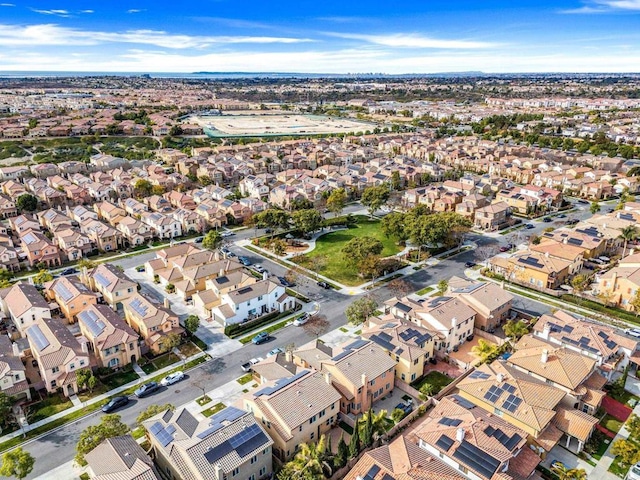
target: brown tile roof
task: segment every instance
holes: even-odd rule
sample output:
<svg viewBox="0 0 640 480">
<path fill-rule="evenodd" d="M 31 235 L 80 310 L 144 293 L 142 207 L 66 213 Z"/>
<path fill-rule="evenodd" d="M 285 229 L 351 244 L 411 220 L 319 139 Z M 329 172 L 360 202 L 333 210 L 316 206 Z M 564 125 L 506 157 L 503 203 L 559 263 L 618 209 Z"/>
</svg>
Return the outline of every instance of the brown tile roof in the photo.
<svg viewBox="0 0 640 480">
<path fill-rule="evenodd" d="M 162 477 L 158 476 L 152 461 L 144 451 L 130 435 L 108 438 L 86 455 L 86 459 L 93 474 L 92 478 L 98 480 L 158 480 Z"/>
<path fill-rule="evenodd" d="M 596 365 L 596 361 L 565 348 L 546 342 L 531 335 L 526 335 L 521 338 L 515 347 L 515 352 L 507 359 L 508 363 L 545 378 L 574 391 L 590 376 Z M 542 361 L 543 352 L 547 354 L 546 363 Z"/>
<path fill-rule="evenodd" d="M 31 308 L 39 308 L 47 310 L 49 309 L 49 305 L 44 298 L 33 285 L 22 282 L 18 282 L 6 293 L 4 300 L 9 311 L 13 317 L 19 317 L 29 310 Z"/>
<path fill-rule="evenodd" d="M 535 440 L 538 445 L 548 452 L 552 450 L 559 441 L 563 435 L 563 432 L 558 429 L 553 423 L 550 423 Z"/>
<path fill-rule="evenodd" d="M 554 425 L 563 432 L 584 442 L 588 440 L 595 426 L 598 422 L 598 419 L 584 412 L 574 409 L 568 409 L 564 407 L 559 407 L 553 421 Z"/>
</svg>

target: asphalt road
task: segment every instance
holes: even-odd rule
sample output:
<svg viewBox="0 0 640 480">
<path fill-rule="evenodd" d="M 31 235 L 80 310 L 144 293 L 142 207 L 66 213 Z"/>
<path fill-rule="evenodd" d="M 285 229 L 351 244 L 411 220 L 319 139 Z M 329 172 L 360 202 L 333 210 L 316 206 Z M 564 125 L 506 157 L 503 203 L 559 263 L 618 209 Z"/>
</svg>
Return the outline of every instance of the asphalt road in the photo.
<svg viewBox="0 0 640 480">
<path fill-rule="evenodd" d="M 300 328 L 289 326 L 277 332 L 272 340 L 260 345 L 249 344 L 234 352 L 221 357 L 212 359 L 190 371 L 185 380 L 143 399 L 136 399 L 118 412 L 124 422 L 133 427 L 137 416 L 149 405 L 171 403 L 177 406 L 187 403 L 202 395 L 202 388 L 210 391 L 241 376 L 240 365 L 257 356 L 263 356 L 276 346 L 284 346 L 291 343 L 300 345 L 314 339 Z M 23 447 L 36 458 L 34 470 L 28 478 L 35 478 L 71 460 L 75 454 L 75 446 L 82 430 L 91 425 L 99 423 L 101 412 L 97 412 L 71 424 L 66 425 L 38 439 L 30 441 Z M 332 330 L 346 324 L 345 309 L 356 297 L 343 295 L 334 291 L 319 288 L 312 279 L 307 279 L 295 288 L 319 303 L 321 313 L 327 317 Z M 442 261 L 434 266 L 420 270 L 403 278 L 416 290 L 454 276 L 464 276 L 465 262 L 478 261 L 475 251 L 471 250 Z M 559 227 L 569 218 L 585 219 L 591 215 L 587 207 L 567 215 L 567 219 L 556 219 L 552 224 L 534 220 L 535 229 L 520 231 L 517 237 L 510 235 L 491 237 L 472 234 L 468 238 L 480 246 L 495 244 L 503 245 L 519 236 L 521 241 L 525 241 L 525 236 L 539 233 L 548 226 Z M 238 246 L 230 245 L 230 250 L 237 254 L 246 256 L 255 263 L 261 263 L 273 275 L 285 275 L 285 268 Z M 516 296 L 515 308 L 537 315 L 550 311 L 552 307 L 525 297 Z M 151 252 L 112 262 L 126 269 L 137 266 L 154 257 L 156 253 Z M 395 295 L 386 285 L 370 292 L 380 303 Z M 240 231 L 228 241 L 232 242 L 256 235 L 253 229 Z M 351 206 L 345 213 L 358 211 L 361 207 Z"/>
</svg>

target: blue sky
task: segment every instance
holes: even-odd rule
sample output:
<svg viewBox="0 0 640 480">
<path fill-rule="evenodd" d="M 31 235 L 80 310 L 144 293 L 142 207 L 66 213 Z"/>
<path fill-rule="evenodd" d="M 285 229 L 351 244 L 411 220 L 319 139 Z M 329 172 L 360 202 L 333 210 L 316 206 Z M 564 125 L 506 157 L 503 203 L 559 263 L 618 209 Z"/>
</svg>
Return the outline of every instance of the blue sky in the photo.
<svg viewBox="0 0 640 480">
<path fill-rule="evenodd" d="M 0 71 L 192 72 L 197 71 L 290 72 L 317 73 L 428 73 L 473 71 L 496 72 L 640 72 L 640 0 L 398 0 L 394 1 L 368 0 L 196 0 L 192 1 L 142 0 L 58 0 L 44 1 L 0 0 Z"/>
</svg>

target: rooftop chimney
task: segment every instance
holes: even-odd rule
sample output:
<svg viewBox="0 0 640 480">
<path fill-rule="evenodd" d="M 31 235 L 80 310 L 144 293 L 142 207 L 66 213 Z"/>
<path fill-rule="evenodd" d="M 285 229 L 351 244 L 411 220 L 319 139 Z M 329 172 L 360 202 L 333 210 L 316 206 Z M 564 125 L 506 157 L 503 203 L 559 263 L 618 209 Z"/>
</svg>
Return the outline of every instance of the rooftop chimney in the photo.
<svg viewBox="0 0 640 480">
<path fill-rule="evenodd" d="M 465 436 L 465 429 L 461 427 L 457 429 L 456 434 L 456 439 L 458 442 L 462 442 L 464 440 Z"/>
<path fill-rule="evenodd" d="M 503 373 L 499 373 L 496 377 L 497 382 L 500 383 L 504 381 L 504 375 Z"/>
<path fill-rule="evenodd" d="M 285 356 L 286 362 L 291 363 L 292 361 L 292 352 L 290 350 L 286 350 Z"/>
<path fill-rule="evenodd" d="M 548 355 L 549 353 L 547 349 L 543 349 L 541 355 L 541 363 L 547 363 L 548 359 Z"/>
<path fill-rule="evenodd" d="M 267 280 L 269 275 L 268 272 L 264 271 L 266 272 L 263 272 L 262 277 L 263 280 Z"/>
<path fill-rule="evenodd" d="M 217 249 L 214 253 L 214 259 L 217 261 L 221 260 L 220 259 L 220 253 Z"/>
<path fill-rule="evenodd" d="M 163 303 L 164 307 L 168 309 L 170 309 L 170 304 L 169 299 L 165 297 Z"/>
<path fill-rule="evenodd" d="M 548 340 L 551 332 L 551 327 L 549 323 L 546 323 L 543 329 L 542 336 L 543 339 Z"/>
<path fill-rule="evenodd" d="M 363 386 L 367 386 L 368 380 L 367 374 L 365 373 L 363 373 L 361 377 L 361 379 Z"/>
<path fill-rule="evenodd" d="M 328 385 L 331 385 L 331 373 L 329 372 L 325 372 L 324 375 L 325 380 Z"/>
</svg>

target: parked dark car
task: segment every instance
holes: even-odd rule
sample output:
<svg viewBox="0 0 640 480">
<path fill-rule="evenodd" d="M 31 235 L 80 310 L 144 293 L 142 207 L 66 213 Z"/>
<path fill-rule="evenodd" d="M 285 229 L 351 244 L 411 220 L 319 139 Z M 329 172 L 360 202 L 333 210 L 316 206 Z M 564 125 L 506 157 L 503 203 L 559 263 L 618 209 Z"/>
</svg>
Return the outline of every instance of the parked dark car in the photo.
<svg viewBox="0 0 640 480">
<path fill-rule="evenodd" d="M 437 363 L 437 359 L 435 357 L 431 357 L 430 359 L 429 357 L 429 362 L 434 365 L 438 364 Z"/>
<path fill-rule="evenodd" d="M 579 198 L 578 203 L 583 204 L 589 204 L 590 202 L 586 200 L 582 199 L 580 199 Z"/>
<path fill-rule="evenodd" d="M 466 262 L 465 265 L 466 268 L 471 268 L 477 265 L 475 264 L 477 263 L 471 262 Z"/>
<path fill-rule="evenodd" d="M 270 337 L 269 333 L 265 332 L 260 332 L 260 333 L 253 337 L 251 341 L 252 341 L 252 343 L 257 345 L 265 342 L 269 340 L 271 338 Z"/>
<path fill-rule="evenodd" d="M 109 413 L 118 409 L 124 406 L 130 402 L 129 398 L 125 396 L 118 396 L 113 398 L 106 404 L 102 408 L 102 412 Z"/>
<path fill-rule="evenodd" d="M 61 273 L 60 271 L 61 275 L 72 275 L 78 273 L 78 270 L 75 268 L 65 268 Z"/>
<path fill-rule="evenodd" d="M 556 218 L 565 218 L 568 216 L 565 214 L 561 214 L 556 216 L 558 217 Z"/>
<path fill-rule="evenodd" d="M 317 281 L 317 285 L 325 289 L 330 289 L 331 287 L 328 283 L 323 281 L 319 281 L 318 283 Z"/>
<path fill-rule="evenodd" d="M 525 225 L 525 228 L 528 229 L 534 229 L 535 227 L 535 225 L 529 223 Z"/>
<path fill-rule="evenodd" d="M 252 263 L 248 258 L 243 256 L 240 256 L 239 255 L 238 260 L 241 264 L 245 266 L 249 266 L 253 264 Z"/>
<path fill-rule="evenodd" d="M 409 413 L 413 410 L 413 406 L 409 404 L 405 404 L 403 401 L 395 406 L 395 409 L 399 409 L 404 411 L 405 413 L 405 415 Z"/>
<path fill-rule="evenodd" d="M 160 387 L 157 382 L 152 381 L 142 385 L 142 386 L 135 390 L 135 395 L 139 398 L 143 398 L 157 391 Z"/>
<path fill-rule="evenodd" d="M 287 281 L 285 277 L 280 276 L 278 277 L 277 278 L 279 282 L 280 282 L 282 286 L 286 287 L 290 287 L 294 286 L 291 282 Z"/>
<path fill-rule="evenodd" d="M 544 217 L 543 220 L 543 222 L 548 223 L 552 222 L 554 220 L 550 217 Z"/>
</svg>

